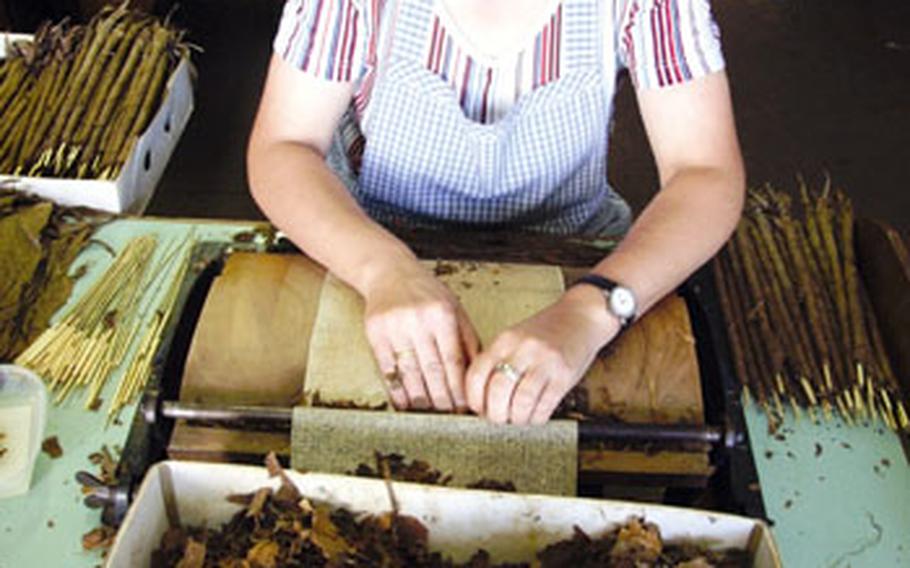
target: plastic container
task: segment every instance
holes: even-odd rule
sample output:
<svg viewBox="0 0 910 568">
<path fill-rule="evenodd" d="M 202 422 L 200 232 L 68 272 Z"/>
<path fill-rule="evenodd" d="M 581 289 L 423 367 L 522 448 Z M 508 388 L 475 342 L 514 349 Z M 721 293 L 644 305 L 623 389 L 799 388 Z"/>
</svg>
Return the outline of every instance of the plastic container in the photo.
<svg viewBox="0 0 910 568">
<path fill-rule="evenodd" d="M 44 383 L 39 377 L 27 369 L 13 365 L 0 365 L 0 433 L 4 434 L 0 442 L 0 498 L 23 494 L 29 490 L 34 466 L 44 436 L 47 414 L 47 395 Z"/>
<path fill-rule="evenodd" d="M 527 562 L 533 559 L 536 551 L 555 541 L 572 536 L 574 525 L 595 536 L 635 517 L 642 517 L 658 526 L 665 542 L 692 540 L 717 548 L 737 547 L 750 550 L 753 568 L 780 568 L 780 559 L 767 524 L 755 519 L 700 510 L 618 501 L 513 494 L 399 483 L 393 483 L 395 497 L 401 512 L 419 519 L 429 529 L 429 548 L 449 554 L 457 561 L 465 562 L 477 548 L 486 548 L 495 562 Z M 139 568 L 149 566 L 152 551 L 158 548 L 162 536 L 170 524 L 220 526 L 241 508 L 226 501 L 227 495 L 252 492 L 264 486 L 277 487 L 278 479 L 270 479 L 264 467 L 184 462 L 162 462 L 149 470 L 119 532 L 105 566 Z M 389 496 L 385 483 L 380 480 L 314 473 L 302 474 L 292 471 L 287 474 L 305 497 L 351 510 L 376 514 L 390 510 Z"/>
</svg>

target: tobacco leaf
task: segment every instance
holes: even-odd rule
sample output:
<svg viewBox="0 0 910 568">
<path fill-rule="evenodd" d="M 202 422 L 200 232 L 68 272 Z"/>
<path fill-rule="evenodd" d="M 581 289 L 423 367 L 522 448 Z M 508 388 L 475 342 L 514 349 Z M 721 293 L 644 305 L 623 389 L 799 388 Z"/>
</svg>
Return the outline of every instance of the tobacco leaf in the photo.
<svg viewBox="0 0 910 568">
<path fill-rule="evenodd" d="M 641 522 L 637 519 L 634 519 L 620 529 L 615 544 L 610 552 L 611 557 L 631 557 L 638 562 L 655 562 L 662 552 L 663 546 L 659 531 L 656 525 Z"/>
<path fill-rule="evenodd" d="M 99 477 L 105 484 L 112 485 L 118 482 L 116 471 L 117 467 L 117 462 L 107 445 L 103 445 L 100 451 L 91 453 L 88 458 L 91 463 L 99 467 Z"/>
<path fill-rule="evenodd" d="M 429 530 L 419 519 L 392 511 L 376 515 L 358 513 L 342 508 L 335 508 L 303 498 L 291 505 L 278 501 L 278 493 L 261 489 L 255 493 L 229 496 L 229 502 L 246 505 L 218 530 L 201 527 L 184 527 L 169 530 L 162 538 L 158 548 L 152 553 L 151 566 L 177 566 L 184 556 L 187 541 L 205 542 L 205 565 L 220 568 L 269 568 L 281 566 L 354 566 L 392 568 L 416 567 L 437 568 L 514 568 L 530 566 L 523 563 L 495 564 L 487 552 L 480 549 L 465 563 L 456 563 L 439 552 L 429 550 Z M 538 552 L 537 557 L 530 565 L 543 568 L 571 566 L 576 567 L 620 567 L 699 568 L 706 565 L 731 568 L 752 566 L 748 552 L 743 550 L 710 551 L 695 543 L 663 544 L 656 526 L 634 517 L 626 524 L 595 538 L 576 528 L 572 537 L 555 543 Z M 275 459 L 269 460 L 272 476 L 284 475 Z"/>
<path fill-rule="evenodd" d="M 269 498 L 272 494 L 272 490 L 268 486 L 260 489 L 254 494 L 252 499 L 248 506 L 246 514 L 247 517 L 259 517 L 262 513 L 263 508 Z"/>
<path fill-rule="evenodd" d="M 8 352 L 9 338 L 14 337 L 16 330 L 14 319 L 20 310 L 20 302 L 24 291 L 32 280 L 35 271 L 43 256 L 43 248 L 41 242 L 41 233 L 50 218 L 52 207 L 49 203 L 40 203 L 22 209 L 14 214 L 0 218 L 0 281 L 0 359 L 10 359 Z"/>
<path fill-rule="evenodd" d="M 177 564 L 177 568 L 201 568 L 205 565 L 206 551 L 206 545 L 191 538 L 188 538 L 184 550 L 183 556 Z"/>
<path fill-rule="evenodd" d="M 376 463 L 375 468 L 367 464 L 362 463 L 354 470 L 346 472 L 350 475 L 373 478 L 387 478 L 391 481 L 400 481 L 440 486 L 448 486 L 454 476 L 445 473 L 431 466 L 428 462 L 421 460 L 407 460 L 404 456 L 394 453 L 384 454 L 376 451 L 375 455 Z M 465 484 L 465 488 L 489 490 L 504 492 L 516 492 L 516 487 L 512 481 L 483 478 L 479 480 Z"/>
<path fill-rule="evenodd" d="M 471 489 L 476 489 L 494 491 L 516 493 L 517 489 L 512 481 L 503 481 L 485 478 L 466 485 L 466 488 Z"/>
<path fill-rule="evenodd" d="M 46 246 L 47 254 L 37 268 L 25 294 L 24 302 L 26 309 L 21 310 L 17 321 L 19 333 L 11 347 L 13 353 L 22 352 L 43 330 L 48 329 L 52 315 L 67 302 L 72 290 L 75 279 L 68 275 L 69 268 L 91 235 L 92 227 L 88 225 L 80 225 L 69 228 L 58 237 L 50 241 Z"/>
<path fill-rule="evenodd" d="M 45 453 L 52 459 L 57 459 L 63 455 L 63 450 L 59 443 L 58 436 L 52 436 L 45 439 L 42 443 L 41 449 Z"/>
<path fill-rule="evenodd" d="M 277 476 L 281 478 L 281 484 L 275 495 L 275 500 L 282 503 L 289 504 L 296 504 L 302 497 L 294 483 L 290 479 L 285 472 L 279 461 L 275 452 L 270 452 L 265 459 L 265 463 L 270 477 L 275 477 Z"/>
<path fill-rule="evenodd" d="M 338 528 L 331 518 L 331 512 L 328 507 L 320 506 L 315 509 L 313 516 L 313 524 L 311 536 L 313 543 L 320 548 L 325 556 L 331 562 L 337 562 L 343 554 L 350 554 L 355 551 L 346 540 L 341 536 Z"/>
<path fill-rule="evenodd" d="M 274 568 L 278 566 L 277 559 L 280 549 L 279 544 L 271 540 L 265 540 L 256 543 L 248 552 L 245 559 L 254 567 L 259 568 Z"/>
<path fill-rule="evenodd" d="M 68 300 L 72 287 L 72 280 L 67 273 L 70 265 L 87 241 L 95 224 L 107 219 L 75 208 L 57 206 L 30 195 L 0 187 L 0 361 L 12 360 L 48 327 L 51 317 Z"/>
<path fill-rule="evenodd" d="M 116 530 L 110 526 L 102 525 L 84 534 L 82 538 L 82 545 L 85 550 L 106 549 L 111 546 L 116 535 Z"/>
</svg>

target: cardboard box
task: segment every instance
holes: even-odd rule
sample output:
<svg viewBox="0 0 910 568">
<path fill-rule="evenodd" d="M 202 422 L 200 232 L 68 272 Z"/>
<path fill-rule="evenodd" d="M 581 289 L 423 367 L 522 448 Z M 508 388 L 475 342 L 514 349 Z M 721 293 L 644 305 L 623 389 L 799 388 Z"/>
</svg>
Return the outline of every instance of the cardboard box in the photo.
<svg viewBox="0 0 910 568">
<path fill-rule="evenodd" d="M 781 567 L 780 559 L 768 527 L 758 520 L 704 511 L 618 501 L 523 495 L 398 483 L 393 483 L 394 493 L 402 513 L 418 518 L 429 528 L 429 547 L 450 555 L 457 561 L 465 561 L 479 548 L 487 549 L 494 561 L 530 561 L 538 550 L 556 541 L 571 537 L 574 525 L 595 536 L 638 516 L 658 525 L 665 542 L 688 540 L 701 542 L 713 548 L 739 547 L 752 550 L 755 568 Z M 227 495 L 252 492 L 264 486 L 278 487 L 278 479 L 269 479 L 264 467 L 186 462 L 162 462 L 153 467 L 146 476 L 120 530 L 107 560 L 107 567 L 146 567 L 170 521 L 188 525 L 219 527 L 241 508 L 226 501 Z M 313 500 L 356 511 L 376 514 L 391 510 L 386 484 L 380 480 L 323 474 L 287 472 L 303 495 Z"/>
<path fill-rule="evenodd" d="M 20 177 L 0 173 L 0 183 L 11 186 L 15 189 L 36 194 L 67 206 L 83 206 L 114 213 L 142 213 L 150 200 L 194 108 L 189 60 L 183 59 L 168 80 L 162 104 L 145 131 L 137 141 L 122 169 L 118 178 L 109 181 L 42 177 Z M 0 59 L 5 58 L 8 41 L 29 40 L 32 36 L 21 34 L 0 34 Z"/>
</svg>

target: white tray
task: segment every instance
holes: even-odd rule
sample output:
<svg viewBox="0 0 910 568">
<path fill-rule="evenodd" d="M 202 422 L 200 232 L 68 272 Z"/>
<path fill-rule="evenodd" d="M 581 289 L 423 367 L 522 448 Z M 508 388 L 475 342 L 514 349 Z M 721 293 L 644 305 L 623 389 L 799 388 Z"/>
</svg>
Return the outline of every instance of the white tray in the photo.
<svg viewBox="0 0 910 568">
<path fill-rule="evenodd" d="M 693 540 L 718 548 L 738 547 L 753 550 L 754 568 L 781 567 L 780 560 L 768 527 L 759 520 L 704 511 L 618 501 L 523 495 L 428 486 L 406 483 L 394 483 L 394 490 L 401 512 L 419 519 L 429 528 L 429 546 L 450 555 L 457 561 L 465 561 L 479 548 L 487 549 L 494 561 L 530 561 L 537 551 L 551 543 L 572 536 L 574 525 L 595 536 L 635 517 L 643 517 L 659 526 L 664 541 Z M 107 560 L 108 567 L 146 567 L 169 523 L 169 513 L 182 524 L 218 527 L 241 508 L 224 500 L 230 494 L 253 492 L 263 486 L 278 487 L 278 479 L 269 479 L 264 467 L 186 462 L 162 462 L 151 469 L 145 478 L 120 530 Z M 360 512 L 378 513 L 391 510 L 385 483 L 379 480 L 323 474 L 287 472 L 303 495 L 314 500 Z"/>
<path fill-rule="evenodd" d="M 141 213 L 148 204 L 194 108 L 189 60 L 185 59 L 180 62 L 168 81 L 163 102 L 146 130 L 138 140 L 121 170 L 119 177 L 111 181 L 39 177 L 19 177 L 0 173 L 0 182 L 15 189 L 35 194 L 68 206 L 83 206 L 114 213 Z M 31 40 L 32 36 L 25 34 L 0 34 L 0 59 L 5 58 L 8 41 Z"/>
</svg>

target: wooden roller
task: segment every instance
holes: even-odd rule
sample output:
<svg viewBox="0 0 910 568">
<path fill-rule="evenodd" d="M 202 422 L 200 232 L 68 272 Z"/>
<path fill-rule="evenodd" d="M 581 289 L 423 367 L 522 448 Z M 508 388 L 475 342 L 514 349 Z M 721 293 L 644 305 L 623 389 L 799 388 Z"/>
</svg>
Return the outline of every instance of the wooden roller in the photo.
<svg viewBox="0 0 910 568">
<path fill-rule="evenodd" d="M 235 253 L 229 258 L 207 297 L 188 356 L 181 392 L 181 401 L 214 404 L 293 406 L 303 399 L 308 366 L 313 363 L 331 371 L 331 349 L 350 350 L 352 331 L 362 332 L 362 323 L 348 320 L 344 333 L 316 318 L 325 315 L 325 271 L 302 255 Z M 697 362 L 687 309 L 682 299 L 673 295 L 655 306 L 597 360 L 580 386 L 589 414 L 637 423 L 666 424 L 703 424 L 703 407 Z M 501 329 L 547 305 L 560 295 L 565 285 L 580 273 L 576 270 L 541 266 L 445 262 L 436 271 L 460 299 L 486 342 Z M 170 449 L 172 457 L 202 459 L 232 459 L 270 449 L 288 450 L 287 441 L 261 433 L 232 432 L 217 428 L 193 426 L 180 422 L 174 432 Z M 584 451 L 578 456 L 582 469 L 619 473 L 651 472 L 703 476 L 710 472 L 706 454 L 663 452 L 652 457 L 642 452 Z M 502 315 L 503 306 L 509 303 L 525 306 L 510 318 Z M 315 336 L 322 328 L 335 329 L 338 338 Z M 359 301 L 355 294 L 341 311 L 351 312 L 351 303 Z M 308 353 L 313 344 L 321 353 Z"/>
</svg>

